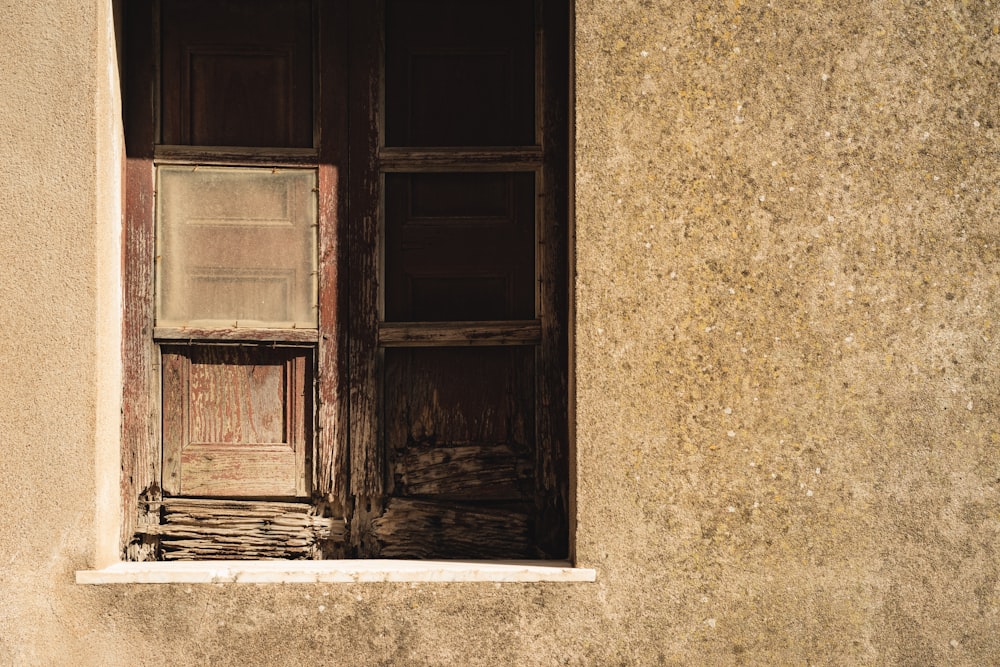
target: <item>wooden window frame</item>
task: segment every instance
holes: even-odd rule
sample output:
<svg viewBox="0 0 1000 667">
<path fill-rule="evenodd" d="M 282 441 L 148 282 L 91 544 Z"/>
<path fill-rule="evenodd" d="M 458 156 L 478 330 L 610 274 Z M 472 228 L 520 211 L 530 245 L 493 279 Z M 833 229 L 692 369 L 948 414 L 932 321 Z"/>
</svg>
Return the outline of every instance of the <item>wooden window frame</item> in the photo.
<svg viewBox="0 0 1000 667">
<path fill-rule="evenodd" d="M 384 146 L 384 77 L 382 73 L 382 2 L 314 1 L 314 103 L 316 124 L 314 148 L 279 149 L 158 145 L 158 11 L 160 0 L 132 0 L 126 6 L 126 134 L 123 325 L 122 506 L 121 544 L 125 560 L 149 560 L 168 531 L 161 523 L 162 514 L 199 511 L 202 520 L 221 525 L 247 508 L 267 526 L 280 514 L 285 525 L 307 526 L 319 536 L 313 545 L 232 552 L 233 556 L 256 558 L 366 557 L 377 554 L 372 522 L 381 510 L 386 477 L 380 420 L 380 358 L 383 348 L 452 345 L 530 345 L 536 348 L 536 467 L 546 473 L 536 519 L 563 523 L 553 545 L 543 545 L 559 558 L 572 557 L 569 419 L 569 177 L 568 94 L 541 95 L 550 80 L 566 86 L 570 11 L 565 0 L 535 1 L 540 25 L 566 24 L 543 40 L 536 28 L 536 145 L 498 148 L 405 148 Z M 155 168 L 163 164 L 316 168 L 319 182 L 318 291 L 319 322 L 316 329 L 188 328 L 157 327 L 154 322 Z M 163 498 L 159 345 L 191 343 L 251 345 L 297 345 L 314 349 L 316 364 L 312 491 L 322 504 L 318 511 L 300 511 L 304 505 Z M 530 171 L 536 175 L 537 317 L 533 320 L 417 323 L 381 321 L 383 190 L 386 173 Z M 324 35 L 378 35 L 379 39 L 323 40 Z M 187 550 L 184 557 L 219 557 L 229 552 Z M 348 119 L 368 119 L 363 127 L 349 127 Z M 341 90 L 350 90 L 348 104 L 342 104 Z"/>
</svg>

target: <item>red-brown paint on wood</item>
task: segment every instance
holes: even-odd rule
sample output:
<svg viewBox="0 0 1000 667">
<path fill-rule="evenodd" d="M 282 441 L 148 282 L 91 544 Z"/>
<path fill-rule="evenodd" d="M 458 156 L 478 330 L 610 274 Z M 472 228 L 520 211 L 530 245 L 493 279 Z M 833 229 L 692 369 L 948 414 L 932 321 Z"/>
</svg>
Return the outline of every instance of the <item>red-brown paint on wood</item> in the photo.
<svg viewBox="0 0 1000 667">
<path fill-rule="evenodd" d="M 267 0 L 218 0 L 209 4 L 198 0 L 173 0 L 161 3 L 162 67 L 162 143 L 169 144 L 281 147 L 312 147 L 313 131 L 313 96 L 312 3 L 308 0 L 284 0 L 280 4 Z"/>
<path fill-rule="evenodd" d="M 163 416 L 165 491 L 176 495 L 230 497 L 242 496 L 303 497 L 311 492 L 307 450 L 312 430 L 306 415 L 311 415 L 311 354 L 307 349 L 197 345 L 164 348 Z"/>
<path fill-rule="evenodd" d="M 316 167 L 320 153 L 314 148 L 249 147 L 235 146 L 199 146 L 177 145 L 157 145 L 154 149 L 154 158 L 158 164 L 178 164 L 204 166 L 218 165 L 223 166 L 230 165 L 272 167 Z"/>
<path fill-rule="evenodd" d="M 123 372 L 121 480 L 122 526 L 120 538 L 126 557 L 140 559 L 150 558 L 149 545 L 132 542 L 136 525 L 146 521 L 146 512 L 138 503 L 140 496 L 150 499 L 159 498 L 159 450 L 155 417 L 158 410 L 154 403 L 156 362 L 151 341 L 153 286 L 152 272 L 154 248 L 153 219 L 154 197 L 152 152 L 154 127 L 153 82 L 147 74 L 153 71 L 153 53 L 147 46 L 153 42 L 152 3 L 130 3 L 127 15 L 127 27 L 125 93 L 129 101 L 124 118 L 126 138 L 125 197 L 125 218 L 123 222 L 123 305 L 122 356 Z"/>
<path fill-rule="evenodd" d="M 318 37 L 320 77 L 318 86 L 319 150 L 319 283 L 318 295 L 320 340 L 318 345 L 316 494 L 332 502 L 339 514 L 345 513 L 349 503 L 348 398 L 347 356 L 348 352 L 348 325 L 345 317 L 348 307 L 348 194 L 349 157 L 348 110 L 344 102 L 344 93 L 348 84 L 348 19 L 346 2 L 320 4 Z"/>
<path fill-rule="evenodd" d="M 153 332 L 153 338 L 158 341 L 179 341 L 188 342 L 197 340 L 202 341 L 235 342 L 262 342 L 290 344 L 313 343 L 318 342 L 319 334 L 317 329 L 250 328 L 249 327 L 231 328 L 166 327 L 154 327 Z"/>
</svg>

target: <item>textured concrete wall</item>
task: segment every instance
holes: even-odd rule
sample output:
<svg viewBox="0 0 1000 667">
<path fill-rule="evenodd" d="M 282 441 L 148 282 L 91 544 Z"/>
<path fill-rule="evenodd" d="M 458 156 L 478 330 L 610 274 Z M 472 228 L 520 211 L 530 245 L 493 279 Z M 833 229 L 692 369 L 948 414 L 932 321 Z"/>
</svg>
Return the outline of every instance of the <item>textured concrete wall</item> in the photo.
<svg viewBox="0 0 1000 667">
<path fill-rule="evenodd" d="M 1000 110 L 1000 10 L 995 1 L 957 2 L 578 1 L 576 16 L 577 449 L 580 564 L 598 568 L 597 584 L 75 586 L 72 571 L 95 565 L 95 452 L 115 408 L 105 326 L 114 319 L 115 124 L 98 111 L 112 101 L 104 3 L 4 1 L 0 31 L 0 665 L 300 665 L 815 664 L 984 665 L 1000 661 L 1000 345 L 1000 220 Z"/>
</svg>

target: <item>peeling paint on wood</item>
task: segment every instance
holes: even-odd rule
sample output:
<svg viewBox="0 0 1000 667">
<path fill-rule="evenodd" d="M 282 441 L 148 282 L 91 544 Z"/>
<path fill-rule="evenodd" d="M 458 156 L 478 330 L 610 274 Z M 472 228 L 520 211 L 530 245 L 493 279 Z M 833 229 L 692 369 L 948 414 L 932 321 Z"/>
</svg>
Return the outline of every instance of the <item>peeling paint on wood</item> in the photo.
<svg viewBox="0 0 1000 667">
<path fill-rule="evenodd" d="M 318 515 L 312 505 L 303 503 L 188 499 L 172 498 L 150 506 L 162 511 L 162 525 L 140 527 L 143 534 L 159 536 L 161 553 L 163 560 L 248 558 L 257 559 L 317 559 L 344 541 L 345 527 L 343 520 Z"/>
</svg>

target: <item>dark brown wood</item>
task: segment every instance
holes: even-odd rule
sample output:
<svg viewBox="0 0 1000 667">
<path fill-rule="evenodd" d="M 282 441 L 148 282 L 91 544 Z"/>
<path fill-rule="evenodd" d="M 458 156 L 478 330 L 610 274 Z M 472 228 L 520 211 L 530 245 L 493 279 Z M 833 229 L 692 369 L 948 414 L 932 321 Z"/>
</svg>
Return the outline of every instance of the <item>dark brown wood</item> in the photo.
<svg viewBox="0 0 1000 667">
<path fill-rule="evenodd" d="M 402 496 L 424 496 L 478 502 L 489 500 L 519 500 L 532 496 L 532 464 L 523 448 L 519 449 L 507 444 L 483 445 L 428 446 L 407 448 L 395 461 L 393 493 Z"/>
<path fill-rule="evenodd" d="M 535 183 L 531 172 L 491 173 L 434 173 L 390 174 L 385 179 L 384 318 L 389 321 L 430 321 L 528 319 L 535 316 Z"/>
<path fill-rule="evenodd" d="M 429 24 L 451 25 L 453 18 L 434 13 L 445 4 L 388 2 L 414 25 L 401 28 L 406 59 L 394 54 L 392 15 L 389 30 L 387 85 L 388 148 L 382 148 L 382 172 L 386 173 L 385 312 L 379 340 L 384 360 L 384 442 L 392 473 L 386 512 L 372 524 L 381 555 L 392 557 L 565 557 L 567 551 L 568 453 L 566 405 L 567 373 L 567 174 L 566 5 L 560 2 L 504 5 L 512 16 L 526 9 L 533 75 L 530 137 L 538 146 L 505 149 L 462 144 L 474 136 L 493 136 L 471 117 L 421 117 L 419 95 L 401 104 L 393 94 L 394 81 L 407 79 L 422 53 L 465 38 L 442 34 Z M 529 211 L 512 217 L 488 185 L 501 168 L 519 173 L 518 210 Z M 490 226 L 512 219 L 527 221 L 527 254 L 511 241 L 517 234 L 494 234 Z M 468 4 L 460 7 L 445 5 L 463 21 L 488 17 L 492 8 Z M 513 343 L 500 332 L 505 318 L 524 347 L 489 346 Z M 525 517 L 517 526 L 494 524 L 496 516 Z M 474 499 L 475 512 L 443 500 Z M 471 321 L 464 330 L 453 320 L 498 320 L 485 327 Z M 442 145 L 426 147 L 418 136 L 435 136 Z M 462 78 L 463 66 L 434 76 Z M 539 328 L 529 331 L 518 326 L 533 317 Z M 516 296 L 519 282 L 528 285 L 527 298 Z M 503 20 L 491 20 L 490 31 L 502 32 Z M 479 77 L 491 85 L 504 86 L 497 78 Z M 514 267 L 527 262 L 526 279 Z M 472 89 L 456 86 L 452 98 Z M 501 130 L 492 143 L 506 144 Z M 403 131 L 392 127 L 406 117 Z M 468 52 L 474 60 L 481 43 Z M 451 320 L 436 328 L 432 320 Z M 463 543 L 478 538 L 478 547 Z M 456 127 L 443 127 L 442 118 Z"/>
<path fill-rule="evenodd" d="M 534 441 L 534 389 L 535 385 L 534 350 L 526 347 L 422 347 L 418 348 L 390 348 L 385 351 L 385 436 L 388 449 L 401 449 L 415 445 L 446 445 L 476 443 L 509 443 L 528 448 Z"/>
<path fill-rule="evenodd" d="M 537 398 L 537 437 L 535 471 L 536 494 L 535 501 L 534 541 L 546 558 L 560 559 L 568 556 L 569 487 L 568 392 L 568 292 L 569 274 L 568 259 L 569 99 L 568 80 L 569 34 L 569 11 L 566 0 L 546 0 L 540 5 L 544 29 L 539 84 L 546 92 L 540 99 L 540 130 L 546 159 L 540 182 L 539 267 L 539 313 L 542 323 L 542 341 L 538 352 L 539 392 Z"/>
<path fill-rule="evenodd" d="M 158 410 L 153 399 L 156 380 L 156 363 L 150 338 L 152 326 L 154 232 L 153 227 L 154 192 L 152 152 L 154 127 L 153 80 L 148 74 L 153 71 L 153 54 L 148 44 L 154 43 L 152 3 L 132 1 L 126 7 L 127 30 L 125 86 L 126 110 L 124 121 L 126 138 L 125 197 L 125 217 L 123 227 L 123 375 L 121 481 L 122 522 L 120 539 L 127 559 L 142 560 L 152 557 L 152 544 L 146 539 L 133 540 L 136 524 L 146 522 L 145 512 L 138 504 L 139 497 L 156 500 L 159 496 L 159 451 L 156 421 Z"/>
<path fill-rule="evenodd" d="M 550 20 L 563 22 L 566 27 L 565 49 L 566 61 L 565 74 L 567 79 L 566 126 L 567 148 L 566 155 L 567 229 L 566 233 L 567 289 L 566 299 L 567 303 L 566 325 L 567 331 L 567 383 L 566 400 L 567 422 L 567 528 L 567 561 L 576 562 L 576 534 L 578 522 L 577 501 L 578 467 L 577 463 L 576 400 L 577 393 L 576 380 L 576 304 L 573 286 L 576 273 L 575 229 L 576 173 L 575 155 L 576 137 L 576 125 L 572 120 L 575 116 L 575 74 L 576 70 L 575 49 L 576 22 L 575 17 L 575 0 L 563 0 L 561 7 L 567 14 L 563 17 L 555 16 Z"/>
<path fill-rule="evenodd" d="M 349 329 L 346 316 L 349 294 L 346 283 L 348 262 L 348 229 L 349 143 L 347 109 L 343 98 L 348 85 L 348 25 L 347 2 L 320 3 L 318 36 L 320 72 L 318 91 L 318 115 L 320 119 L 319 218 L 319 277 L 318 294 L 320 339 L 318 348 L 316 494 L 333 505 L 336 515 L 345 516 L 349 505 L 348 392 L 347 362 Z"/>
<path fill-rule="evenodd" d="M 421 347 L 385 350 L 385 446 L 393 474 L 389 491 L 393 495 L 437 496 L 478 501 L 531 500 L 534 428 L 534 350 L 529 347 Z"/>
<path fill-rule="evenodd" d="M 209 559 L 310 559 L 321 558 L 337 548 L 345 539 L 345 521 L 318 514 L 310 504 L 263 501 L 240 501 L 173 498 L 151 504 L 151 510 L 162 512 L 163 524 L 142 527 L 145 534 L 158 536 L 164 560 Z"/>
<path fill-rule="evenodd" d="M 534 143 L 534 0 L 510 0 L 488 3 L 463 0 L 385 0 L 386 59 L 385 145 L 397 146 L 521 146 Z"/>
<path fill-rule="evenodd" d="M 140 341 L 147 355 L 146 406 L 125 402 L 155 416 L 158 408 L 147 395 L 157 385 L 152 336 L 166 345 L 164 386 L 190 384 L 169 357 L 180 343 L 214 342 L 216 348 L 257 350 L 316 345 L 316 413 L 285 392 L 285 410 L 296 412 L 290 421 L 315 430 L 313 502 L 278 512 L 268 502 L 250 512 L 223 504 L 195 516 L 185 502 L 205 502 L 171 497 L 161 506 L 157 484 L 130 489 L 128 495 L 154 504 L 131 515 L 140 528 L 129 557 L 140 558 L 158 548 L 164 558 L 287 558 L 348 555 L 428 558 L 560 558 L 568 554 L 569 452 L 567 413 L 568 337 L 568 178 L 567 7 L 564 0 L 514 0 L 513 5 L 474 5 L 453 0 L 332 1 L 308 3 L 318 19 L 306 40 L 319 45 L 314 99 L 319 130 L 297 149 L 162 146 L 154 156 L 160 164 L 317 167 L 319 175 L 319 319 L 318 330 L 152 329 L 149 297 Z M 424 259 L 430 280 L 440 282 L 427 299 L 443 303 L 442 309 L 389 315 L 379 283 L 399 262 L 381 225 L 382 182 L 435 173 L 459 183 L 470 174 L 512 173 L 531 184 L 528 203 L 530 307 L 479 316 L 471 305 L 456 316 L 448 312 L 458 278 L 468 278 L 459 265 L 480 247 L 508 255 L 502 239 L 479 235 L 443 241 L 441 257 Z M 402 52 L 411 65 L 428 53 L 442 61 L 416 76 L 431 77 L 408 101 L 387 111 L 391 124 L 405 116 L 415 121 L 382 146 L 382 84 L 391 106 L 398 103 L 399 67 L 384 80 L 381 67 L 383 8 L 388 3 L 405 38 L 387 51 L 390 62 Z M 506 40 L 504 24 L 518 35 L 508 40 L 518 71 L 529 61 L 532 92 L 513 94 L 512 111 L 473 112 L 493 95 L 507 99 L 499 78 L 471 76 L 497 64 L 489 50 Z M 425 232 L 435 217 L 480 222 L 491 215 L 461 208 L 471 190 L 455 185 L 455 197 L 423 197 L 434 206 L 412 211 L 413 197 L 407 193 L 407 221 L 426 227 L 411 240 L 433 244 L 447 235 Z M 153 140 L 150 135 L 142 175 L 150 185 L 143 211 L 150 248 L 126 251 L 145 253 L 146 289 L 151 290 Z M 199 130 L 191 123 L 177 144 L 197 142 L 197 133 L 228 132 L 214 119 Z M 176 417 L 169 401 L 164 410 L 164 434 L 189 428 L 190 419 Z M 318 531 L 300 528 L 303 514 L 331 525 Z M 223 13 L 239 5 L 253 10 L 259 0 L 222 0 Z M 475 80 L 439 95 L 442 82 L 456 78 Z M 145 465 L 126 447 L 122 469 Z M 489 298 L 489 290 L 467 296 L 470 304 Z M 201 102 L 202 118 L 223 117 Z M 238 78 L 258 75 L 236 62 Z M 521 301 L 504 292 L 504 308 Z M 495 85 L 482 95 L 471 95 L 472 88 Z M 445 114 L 431 110 L 443 102 L 449 108 Z M 154 438 L 153 465 L 159 466 Z"/>
<path fill-rule="evenodd" d="M 377 545 L 372 538 L 371 520 L 381 513 L 385 480 L 384 453 L 379 437 L 378 414 L 378 356 L 377 339 L 379 315 L 378 288 L 379 221 L 381 178 L 378 167 L 379 136 L 381 111 L 380 56 L 382 52 L 381 2 L 351 2 L 349 23 L 350 39 L 349 109 L 350 119 L 350 158 L 351 172 L 348 247 L 349 293 L 349 404 L 350 490 L 353 497 L 349 541 L 352 554 L 358 557 L 377 556 Z"/>
<path fill-rule="evenodd" d="M 186 327 L 154 327 L 153 332 L 153 339 L 160 341 L 218 341 L 260 343 L 289 343 L 293 344 L 316 343 L 320 337 L 316 329 L 236 328 L 221 328 L 213 329 Z"/>
<path fill-rule="evenodd" d="M 429 347 L 446 345 L 461 346 L 489 346 L 534 345 L 540 343 L 541 325 L 539 320 L 502 320 L 498 321 L 456 322 L 382 322 L 379 328 L 379 345 L 383 347 Z"/>
<path fill-rule="evenodd" d="M 319 152 L 312 148 L 270 148 L 218 146 L 159 145 L 155 147 L 154 156 L 157 164 L 221 165 L 291 167 L 315 167 L 319 161 Z"/>
<path fill-rule="evenodd" d="M 529 171 L 541 166 L 543 159 L 543 152 L 540 146 L 488 148 L 446 147 L 417 148 L 403 147 L 383 147 L 379 156 L 383 172 L 464 172 Z"/>
<path fill-rule="evenodd" d="M 173 0 L 161 3 L 162 67 L 162 144 L 311 147 L 313 139 L 313 94 L 312 3 L 308 0 L 284 0 L 280 4 L 267 0 L 217 0 L 208 4 L 199 0 Z"/>
<path fill-rule="evenodd" d="M 530 520 L 527 513 L 508 507 L 486 508 L 477 505 L 396 498 L 388 500 L 385 513 L 373 522 L 374 537 L 379 541 L 381 556 L 388 558 L 434 558 L 517 559 L 538 557 L 537 552 L 532 548 L 529 528 Z"/>
<path fill-rule="evenodd" d="M 350 309 L 350 436 L 351 461 L 350 478 L 351 492 L 356 496 L 374 500 L 382 496 L 384 484 L 383 455 L 378 436 L 377 374 L 378 294 L 378 238 L 380 179 L 377 159 L 379 144 L 380 93 L 379 58 L 382 46 L 378 2 L 353 2 L 351 6 L 350 28 L 352 36 L 366 36 L 351 39 L 350 113 L 351 117 L 351 166 L 349 259 Z"/>
</svg>

